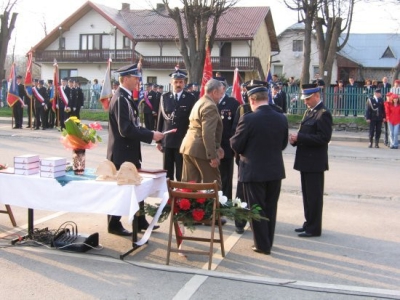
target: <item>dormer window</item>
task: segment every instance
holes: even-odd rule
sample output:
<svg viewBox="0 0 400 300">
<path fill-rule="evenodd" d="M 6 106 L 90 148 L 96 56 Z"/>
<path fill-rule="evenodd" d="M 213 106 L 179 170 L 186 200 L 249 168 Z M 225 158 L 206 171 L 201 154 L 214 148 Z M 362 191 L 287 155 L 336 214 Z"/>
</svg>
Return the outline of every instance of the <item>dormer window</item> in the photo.
<svg viewBox="0 0 400 300">
<path fill-rule="evenodd" d="M 392 50 L 391 50 L 390 46 L 388 46 L 383 54 L 381 58 L 395 58 L 395 57 Z"/>
</svg>

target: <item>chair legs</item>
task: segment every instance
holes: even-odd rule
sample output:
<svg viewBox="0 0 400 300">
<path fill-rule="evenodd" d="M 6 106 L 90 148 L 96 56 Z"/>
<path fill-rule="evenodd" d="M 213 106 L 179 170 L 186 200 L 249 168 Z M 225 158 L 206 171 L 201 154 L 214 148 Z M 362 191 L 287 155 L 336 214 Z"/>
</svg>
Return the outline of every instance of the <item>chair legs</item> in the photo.
<svg viewBox="0 0 400 300">
<path fill-rule="evenodd" d="M 5 206 L 6 210 L 0 210 L 0 213 L 8 214 L 11 222 L 13 226 L 14 227 L 18 226 L 17 225 L 12 211 L 10 205 L 6 204 Z"/>
</svg>

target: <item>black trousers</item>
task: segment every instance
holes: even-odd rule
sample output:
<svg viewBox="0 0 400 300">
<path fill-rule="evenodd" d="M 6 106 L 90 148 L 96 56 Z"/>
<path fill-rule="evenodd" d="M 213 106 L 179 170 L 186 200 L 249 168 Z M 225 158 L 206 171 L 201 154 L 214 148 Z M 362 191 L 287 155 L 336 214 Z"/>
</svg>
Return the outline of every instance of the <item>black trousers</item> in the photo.
<svg viewBox="0 0 400 300">
<path fill-rule="evenodd" d="M 281 180 L 274 180 L 276 181 L 260 182 L 245 182 L 243 183 L 245 199 L 250 207 L 257 204 L 262 208 L 260 215 L 269 219 L 270 220 L 252 221 L 250 222 L 252 227 L 254 243 L 257 249 L 267 252 L 270 251 L 273 244 L 276 221 L 277 209 L 277 204 L 279 199 L 281 187 Z"/>
<path fill-rule="evenodd" d="M 371 143 L 375 135 L 375 142 L 378 143 L 381 135 L 382 123 L 384 121 L 380 120 L 372 120 L 370 121 L 369 132 L 369 136 Z"/>
<path fill-rule="evenodd" d="M 225 195 L 228 199 L 232 199 L 232 190 L 233 188 L 232 183 L 234 167 L 234 159 L 233 157 L 231 158 L 225 158 L 221 159 L 219 167 L 220 173 L 221 174 L 222 188 L 223 195 Z"/>
<path fill-rule="evenodd" d="M 15 126 L 17 128 L 22 128 L 23 114 L 23 109 L 22 105 L 18 100 L 12 107 L 15 123 L 14 127 Z"/>
<path fill-rule="evenodd" d="M 150 130 L 154 130 L 154 118 L 152 113 L 144 113 L 144 117 L 145 127 Z"/>
<path fill-rule="evenodd" d="M 34 102 L 29 99 L 27 99 L 26 102 L 27 108 L 27 112 L 28 118 L 27 125 L 30 127 L 32 127 L 32 114 L 34 118 L 35 116 L 35 110 L 33 105 L 31 104 Z"/>
<path fill-rule="evenodd" d="M 170 180 L 174 180 L 175 177 L 176 181 L 181 181 L 182 176 L 183 158 L 182 154 L 180 153 L 179 152 L 179 148 L 169 148 L 165 147 L 164 149 L 163 147 L 163 168 L 168 171 L 167 172 L 167 176 Z"/>
<path fill-rule="evenodd" d="M 322 229 L 323 196 L 324 188 L 324 172 L 301 172 L 301 183 L 303 199 L 303 203 L 305 220 L 303 227 L 307 233 L 310 233 L 314 235 L 321 235 Z"/>
<path fill-rule="evenodd" d="M 239 181 L 237 182 L 236 197 L 237 198 L 238 198 L 243 202 L 247 202 L 244 200 L 244 196 L 243 183 Z M 246 226 L 247 222 L 248 221 L 236 220 L 235 221 L 235 226 L 239 228 L 243 228 Z"/>
<path fill-rule="evenodd" d="M 120 220 L 121 220 L 121 216 L 109 215 L 107 216 L 108 224 L 108 230 L 119 230 L 123 228 L 123 226 Z M 144 214 L 138 217 L 138 224 L 139 228 L 145 228 L 148 223 L 146 219 Z M 140 211 L 142 211 L 144 210 L 144 201 L 142 201 L 139 203 Z"/>
</svg>

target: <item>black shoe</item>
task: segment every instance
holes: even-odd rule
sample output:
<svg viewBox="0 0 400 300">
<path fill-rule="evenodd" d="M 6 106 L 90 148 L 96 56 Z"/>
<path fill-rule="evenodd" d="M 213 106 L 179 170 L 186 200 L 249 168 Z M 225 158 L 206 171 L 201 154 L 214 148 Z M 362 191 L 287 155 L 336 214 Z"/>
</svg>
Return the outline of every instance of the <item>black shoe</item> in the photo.
<svg viewBox="0 0 400 300">
<path fill-rule="evenodd" d="M 27 128 L 31 128 L 31 126 L 29 125 L 27 126 L 25 127 Z"/>
<path fill-rule="evenodd" d="M 132 234 L 132 232 L 130 232 L 127 230 L 123 228 L 119 228 L 121 229 L 108 229 L 108 233 L 117 235 L 122 236 L 131 236 Z"/>
<path fill-rule="evenodd" d="M 18 129 L 20 127 L 17 126 L 15 126 L 11 129 Z"/>
<path fill-rule="evenodd" d="M 235 232 L 239 234 L 243 234 L 244 232 L 244 228 L 238 227 L 236 227 L 235 230 Z"/>
<path fill-rule="evenodd" d="M 380 148 L 378 144 L 375 144 L 375 148 Z"/>
<path fill-rule="evenodd" d="M 300 237 L 308 237 L 306 238 L 311 237 L 316 237 L 321 235 L 319 234 L 320 235 L 304 232 L 297 235 Z"/>
<path fill-rule="evenodd" d="M 41 128 L 34 128 L 34 130 L 39 130 Z"/>
<path fill-rule="evenodd" d="M 304 227 L 300 227 L 302 228 L 297 228 L 293 231 L 297 232 L 301 233 L 299 232 L 305 232 L 306 231 Z"/>
<path fill-rule="evenodd" d="M 368 147 L 368 148 L 372 148 L 372 143 L 370 143 Z"/>
<path fill-rule="evenodd" d="M 146 231 L 148 229 L 149 225 L 150 224 L 145 224 L 147 225 L 145 225 L 140 226 L 139 224 L 138 232 L 141 232 L 142 230 Z M 158 225 L 154 225 L 153 229 L 152 229 L 153 231 L 158 229 L 161 227 Z"/>
<path fill-rule="evenodd" d="M 269 251 L 264 251 L 257 248 L 253 245 L 252 247 L 251 247 L 253 251 L 259 253 L 267 255 L 270 255 L 271 253 L 270 249 Z"/>
</svg>

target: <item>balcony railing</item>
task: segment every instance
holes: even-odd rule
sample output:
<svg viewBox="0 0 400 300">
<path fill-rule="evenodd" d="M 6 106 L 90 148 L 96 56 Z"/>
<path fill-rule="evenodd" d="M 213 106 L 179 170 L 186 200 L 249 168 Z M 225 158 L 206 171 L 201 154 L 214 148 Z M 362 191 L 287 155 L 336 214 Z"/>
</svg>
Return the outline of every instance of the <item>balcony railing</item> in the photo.
<svg viewBox="0 0 400 300">
<path fill-rule="evenodd" d="M 36 51 L 35 56 L 36 62 L 51 63 L 56 59 L 59 63 L 95 63 L 107 61 L 111 57 L 114 62 L 137 62 L 141 57 L 140 53 L 129 49 L 125 50 L 115 50 L 106 49 L 102 50 L 58 50 Z M 258 71 L 262 70 L 259 58 L 255 57 L 211 57 L 213 69 L 223 71 L 233 70 L 236 66 L 242 71 Z M 142 56 L 143 67 L 151 69 L 172 69 L 179 63 L 180 67 L 184 68 L 185 65 L 182 56 Z M 260 78 L 264 77 L 262 73 Z"/>
</svg>

